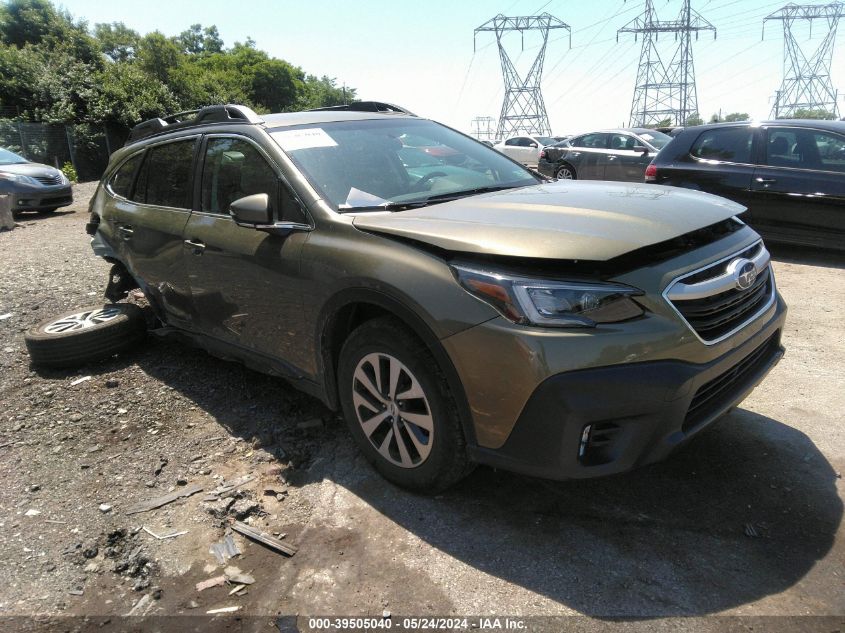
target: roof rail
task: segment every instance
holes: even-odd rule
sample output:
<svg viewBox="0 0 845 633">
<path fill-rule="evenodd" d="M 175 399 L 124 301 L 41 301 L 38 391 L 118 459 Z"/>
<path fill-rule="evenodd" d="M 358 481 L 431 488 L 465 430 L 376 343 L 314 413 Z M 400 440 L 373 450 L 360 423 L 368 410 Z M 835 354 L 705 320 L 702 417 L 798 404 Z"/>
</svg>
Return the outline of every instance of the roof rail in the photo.
<svg viewBox="0 0 845 633">
<path fill-rule="evenodd" d="M 156 134 L 191 127 L 215 123 L 241 122 L 253 124 L 259 124 L 264 122 L 251 108 L 242 105 L 232 104 L 208 106 L 195 110 L 180 112 L 161 118 L 154 118 L 143 122 L 133 127 L 126 142 L 127 145 Z"/>
<path fill-rule="evenodd" d="M 376 101 L 359 101 L 348 104 L 315 108 L 308 111 L 345 111 L 368 112 L 391 114 L 403 114 L 413 116 L 418 116 L 413 113 L 397 105 Z"/>
</svg>

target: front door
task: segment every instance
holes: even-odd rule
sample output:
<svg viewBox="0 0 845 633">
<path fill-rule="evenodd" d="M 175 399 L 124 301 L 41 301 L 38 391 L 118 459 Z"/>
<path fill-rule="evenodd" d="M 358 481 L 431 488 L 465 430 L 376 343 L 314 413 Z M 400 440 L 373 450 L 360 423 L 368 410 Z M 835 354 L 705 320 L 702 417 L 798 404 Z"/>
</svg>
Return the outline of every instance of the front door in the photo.
<svg viewBox="0 0 845 633">
<path fill-rule="evenodd" d="M 649 151 L 633 150 L 635 146 L 646 147 L 643 143 L 631 134 L 615 133 L 610 135 L 610 149 L 603 179 L 618 181 L 643 182 L 645 170 L 655 154 Z"/>
<path fill-rule="evenodd" d="M 296 348 L 294 337 L 300 331 L 301 307 L 301 290 L 298 276 L 300 251 L 309 233 L 297 232 L 281 236 L 237 225 L 228 213 L 230 203 L 239 198 L 258 193 L 268 193 L 276 219 L 305 222 L 304 211 L 281 180 L 276 169 L 258 145 L 244 137 L 226 136 L 209 136 L 205 143 L 199 202 L 185 228 L 183 245 L 198 327 L 203 333 L 227 343 L 278 358 L 290 360 Z M 299 213 L 300 217 L 284 217 Z"/>
<path fill-rule="evenodd" d="M 593 179 L 600 180 L 605 178 L 605 171 L 608 161 L 608 133 L 593 133 L 579 137 L 570 143 L 574 146 L 568 153 L 572 158 L 572 162 L 576 170 L 577 179 Z"/>
</svg>

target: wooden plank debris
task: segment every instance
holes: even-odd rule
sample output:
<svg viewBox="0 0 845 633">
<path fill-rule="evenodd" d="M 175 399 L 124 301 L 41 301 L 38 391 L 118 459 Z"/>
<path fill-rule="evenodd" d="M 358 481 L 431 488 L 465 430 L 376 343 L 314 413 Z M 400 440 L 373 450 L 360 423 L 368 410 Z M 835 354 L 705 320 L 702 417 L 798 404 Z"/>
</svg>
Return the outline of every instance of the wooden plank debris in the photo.
<svg viewBox="0 0 845 633">
<path fill-rule="evenodd" d="M 203 486 L 199 484 L 180 488 L 166 495 L 137 503 L 127 509 L 125 514 L 129 515 L 149 511 L 170 503 L 176 500 L 184 497 L 188 497 L 203 490 Z"/>
<path fill-rule="evenodd" d="M 225 585 L 226 581 L 226 576 L 223 575 L 215 577 L 196 583 L 196 591 L 199 592 L 212 587 Z"/>
<path fill-rule="evenodd" d="M 239 521 L 235 521 L 232 527 L 233 530 L 266 546 L 289 556 L 295 555 L 298 549 L 286 543 L 285 543 L 269 534 Z"/>
</svg>

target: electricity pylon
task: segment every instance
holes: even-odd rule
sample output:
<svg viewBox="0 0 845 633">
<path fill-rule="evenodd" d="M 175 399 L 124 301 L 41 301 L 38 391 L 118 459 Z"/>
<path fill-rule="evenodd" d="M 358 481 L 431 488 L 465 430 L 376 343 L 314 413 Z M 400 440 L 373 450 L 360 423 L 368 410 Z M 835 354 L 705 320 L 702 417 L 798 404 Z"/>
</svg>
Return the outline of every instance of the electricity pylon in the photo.
<svg viewBox="0 0 845 633">
<path fill-rule="evenodd" d="M 547 13 L 534 16 L 505 17 L 501 13 L 474 30 L 474 43 L 479 32 L 495 32 L 500 58 L 505 90 L 504 98 L 496 134 L 498 138 L 505 138 L 519 133 L 549 136 L 551 132 L 541 90 L 542 71 L 550 30 L 563 29 L 569 31 L 571 48 L 571 30 L 569 25 Z M 518 31 L 522 37 L 523 51 L 525 31 L 539 31 L 542 37 L 542 43 L 536 57 L 525 78 L 520 76 L 506 50 L 502 40 L 505 33 Z"/>
<path fill-rule="evenodd" d="M 494 117 L 485 116 L 485 117 L 479 116 L 472 119 L 473 134 L 477 140 L 494 140 L 494 136 L 493 125 L 495 121 Z"/>
<path fill-rule="evenodd" d="M 827 110 L 835 119 L 839 115 L 837 99 L 838 95 L 832 84 L 830 74 L 832 55 L 839 19 L 845 15 L 845 5 L 841 1 L 822 5 L 801 5 L 789 4 L 763 19 L 765 23 L 770 20 L 779 20 L 783 23 L 784 43 L 784 72 L 781 87 L 777 90 L 771 116 L 776 119 L 794 117 L 797 110 Z M 809 59 L 797 41 L 792 29 L 795 21 L 808 21 L 812 30 L 812 22 L 817 19 L 827 20 L 828 32 Z"/>
<path fill-rule="evenodd" d="M 617 31 L 617 40 L 620 33 L 635 33 L 635 42 L 640 33 L 643 39 L 630 117 L 630 126 L 655 125 L 669 119 L 673 125 L 685 125 L 687 120 L 698 112 L 697 96 L 692 49 L 692 34 L 697 39 L 700 31 L 712 31 L 715 39 L 716 28 L 690 7 L 690 0 L 684 0 L 683 7 L 678 19 L 669 21 L 659 20 L 653 6 L 653 0 L 645 0 L 645 12 Z M 673 33 L 678 44 L 669 64 L 663 64 L 656 42 L 660 33 Z"/>
</svg>

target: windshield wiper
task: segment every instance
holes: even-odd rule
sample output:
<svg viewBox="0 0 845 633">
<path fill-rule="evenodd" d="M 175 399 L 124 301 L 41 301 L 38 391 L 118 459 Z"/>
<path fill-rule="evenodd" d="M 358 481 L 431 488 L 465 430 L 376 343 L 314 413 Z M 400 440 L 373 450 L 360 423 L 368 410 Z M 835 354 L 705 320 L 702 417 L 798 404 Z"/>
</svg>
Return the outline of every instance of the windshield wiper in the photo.
<svg viewBox="0 0 845 633">
<path fill-rule="evenodd" d="M 342 213 L 377 211 L 399 211 L 427 206 L 430 202 L 427 200 L 417 200 L 408 202 L 388 202 L 377 205 L 372 205 L 349 207 L 340 208 L 338 212 Z"/>
<path fill-rule="evenodd" d="M 518 187 L 520 185 L 505 185 L 503 186 L 489 186 L 454 192 L 447 192 L 430 196 L 425 200 L 430 203 L 439 202 L 444 202 L 478 194 L 494 192 Z"/>
</svg>

